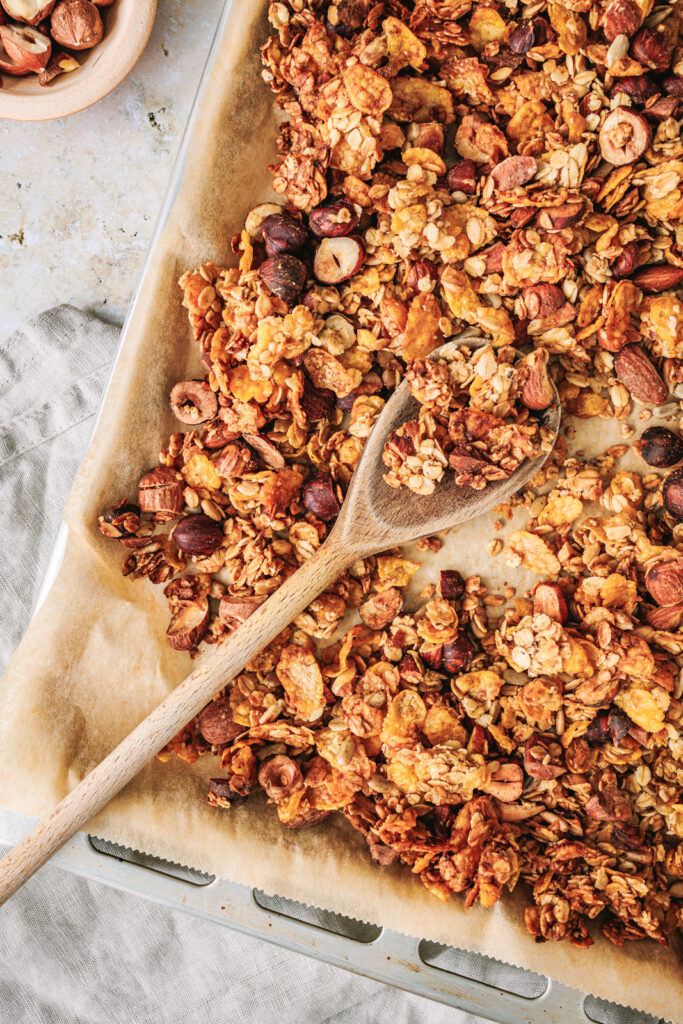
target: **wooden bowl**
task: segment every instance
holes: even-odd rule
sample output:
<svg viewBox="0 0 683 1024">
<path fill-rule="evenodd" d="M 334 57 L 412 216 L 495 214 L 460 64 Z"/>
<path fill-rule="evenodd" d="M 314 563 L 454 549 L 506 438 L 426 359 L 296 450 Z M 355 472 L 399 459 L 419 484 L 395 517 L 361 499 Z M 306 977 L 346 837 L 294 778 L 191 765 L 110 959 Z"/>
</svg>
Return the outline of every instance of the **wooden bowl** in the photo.
<svg viewBox="0 0 683 1024">
<path fill-rule="evenodd" d="M 74 113 L 92 105 L 112 91 L 130 72 L 143 52 L 152 30 L 157 6 L 156 0 L 117 0 L 112 6 L 100 9 L 105 31 L 103 40 L 94 49 L 81 51 L 75 54 L 82 66 L 74 71 L 60 75 L 45 87 L 39 85 L 36 74 L 18 77 L 2 74 L 2 86 L 0 90 L 0 118 L 16 120 L 37 121 L 59 118 Z"/>
</svg>

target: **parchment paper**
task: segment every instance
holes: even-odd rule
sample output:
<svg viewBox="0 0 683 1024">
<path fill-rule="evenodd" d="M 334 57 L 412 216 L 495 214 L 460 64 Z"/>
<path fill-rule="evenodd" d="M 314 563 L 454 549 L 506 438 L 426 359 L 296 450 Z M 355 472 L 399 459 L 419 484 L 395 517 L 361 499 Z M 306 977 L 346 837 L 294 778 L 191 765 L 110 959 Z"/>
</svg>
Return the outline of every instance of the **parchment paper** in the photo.
<svg viewBox="0 0 683 1024">
<path fill-rule="evenodd" d="M 270 94 L 261 79 L 258 46 L 268 32 L 262 1 L 237 0 L 201 106 L 182 187 L 141 288 L 96 433 L 64 512 L 71 535 L 58 579 L 0 683 L 0 805 L 34 816 L 45 814 L 192 669 L 190 658 L 170 650 L 164 638 L 169 613 L 160 588 L 121 577 L 122 549 L 98 534 L 95 516 L 104 505 L 135 494 L 139 475 L 152 465 L 173 428 L 166 398 L 173 383 L 200 370 L 176 279 L 205 260 L 229 261 L 229 238 L 240 229 L 246 211 L 269 195 L 268 163 L 273 159 L 276 119 Z M 205 804 L 206 778 L 220 771 L 216 759 L 207 756 L 191 767 L 178 760 L 152 764 L 90 824 L 89 831 L 110 840 L 275 893 L 423 937 L 477 951 L 546 974 L 572 987 L 671 1019 L 681 1019 L 681 964 L 676 954 L 642 942 L 618 949 L 597 935 L 594 948 L 580 952 L 566 942 L 536 945 L 526 931 L 522 919 L 523 893 L 505 899 L 492 910 L 464 909 L 457 897 L 442 905 L 405 868 L 375 866 L 363 840 L 339 814 L 311 830 L 286 830 L 279 825 L 274 809 L 258 797 L 226 813 Z M 427 557 L 412 592 L 434 578 L 436 563 L 483 575 L 491 584 L 508 580 L 523 589 L 524 576 L 486 555 L 492 516 L 451 533 L 437 559 Z M 608 439 L 600 421 L 601 445 Z"/>
</svg>

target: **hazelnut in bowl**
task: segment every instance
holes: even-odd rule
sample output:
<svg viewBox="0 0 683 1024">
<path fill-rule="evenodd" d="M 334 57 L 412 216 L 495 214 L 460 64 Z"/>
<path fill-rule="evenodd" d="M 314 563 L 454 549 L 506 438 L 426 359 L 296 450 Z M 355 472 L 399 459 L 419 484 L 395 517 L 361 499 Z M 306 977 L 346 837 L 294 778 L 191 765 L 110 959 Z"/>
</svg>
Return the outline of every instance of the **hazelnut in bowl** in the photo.
<svg viewBox="0 0 683 1024">
<path fill-rule="evenodd" d="M 129 73 L 141 55 L 149 38 L 156 13 L 156 0 L 0 0 L 0 118 L 31 121 L 47 120 L 72 114 L 93 104 L 113 90 Z"/>
</svg>

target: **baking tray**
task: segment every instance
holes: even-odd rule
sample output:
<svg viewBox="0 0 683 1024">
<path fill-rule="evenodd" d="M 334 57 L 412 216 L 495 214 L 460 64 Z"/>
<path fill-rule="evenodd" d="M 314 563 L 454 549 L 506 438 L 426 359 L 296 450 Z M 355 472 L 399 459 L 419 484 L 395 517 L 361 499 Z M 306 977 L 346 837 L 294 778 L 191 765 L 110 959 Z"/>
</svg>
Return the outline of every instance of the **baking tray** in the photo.
<svg viewBox="0 0 683 1024">
<path fill-rule="evenodd" d="M 574 990 L 545 977 L 478 954 L 414 937 L 275 896 L 79 833 L 52 858 L 55 864 L 85 878 L 96 881 L 253 936 L 501 1024 L 666 1024 L 654 1017 Z M 140 277 L 144 278 L 157 242 L 167 222 L 182 181 L 201 98 L 228 26 L 233 0 L 225 0 Z M 34 820 L 0 808 L 0 846 L 14 845 L 35 824 Z M 62 522 L 34 610 L 35 615 L 57 577 L 65 549 L 69 529 Z M 139 286 L 124 324 L 112 371 L 119 357 L 122 342 L 137 301 Z"/>
</svg>

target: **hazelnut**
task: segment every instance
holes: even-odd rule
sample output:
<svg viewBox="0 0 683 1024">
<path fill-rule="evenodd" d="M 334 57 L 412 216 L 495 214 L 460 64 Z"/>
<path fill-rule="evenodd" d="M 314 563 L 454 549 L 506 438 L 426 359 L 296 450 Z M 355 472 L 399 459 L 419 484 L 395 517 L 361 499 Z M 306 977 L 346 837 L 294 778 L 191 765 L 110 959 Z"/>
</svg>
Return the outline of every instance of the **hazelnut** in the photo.
<svg viewBox="0 0 683 1024">
<path fill-rule="evenodd" d="M 445 600 L 453 601 L 457 600 L 465 594 L 465 582 L 461 574 L 455 570 L 440 570 L 440 585 L 439 583 L 441 597 Z"/>
<path fill-rule="evenodd" d="M 169 467 L 159 466 L 145 473 L 139 481 L 138 503 L 143 512 L 154 513 L 155 518 L 160 522 L 175 518 L 182 510 L 184 505 L 183 490 L 183 482 L 179 473 Z"/>
<path fill-rule="evenodd" d="M 199 380 L 189 380 L 180 382 L 173 387 L 170 394 L 170 407 L 174 415 L 180 422 L 190 425 L 197 425 L 215 417 L 218 411 L 218 399 L 207 382 Z"/>
<path fill-rule="evenodd" d="M 476 190 L 476 170 L 474 162 L 470 159 L 464 159 L 456 162 L 449 170 L 447 174 L 447 181 L 449 189 L 453 192 L 462 192 L 469 195 L 473 194 Z"/>
<path fill-rule="evenodd" d="M 226 445 L 240 436 L 233 430 L 222 420 L 216 418 L 199 432 L 199 437 L 204 448 L 211 450 L 223 448 Z"/>
<path fill-rule="evenodd" d="M 575 225 L 580 220 L 584 213 L 584 206 L 581 200 L 562 204 L 558 206 L 541 209 L 538 213 L 536 221 L 541 228 L 548 231 L 559 231 Z"/>
<path fill-rule="evenodd" d="M 679 75 L 671 75 L 664 78 L 661 83 L 662 88 L 667 95 L 678 97 L 683 97 L 683 76 Z"/>
<path fill-rule="evenodd" d="M 658 90 L 653 81 L 646 75 L 641 75 L 637 76 L 626 76 L 617 80 L 610 90 L 610 99 L 621 93 L 627 94 L 633 102 L 639 104 L 645 103 L 647 99 L 656 94 Z"/>
<path fill-rule="evenodd" d="M 258 773 L 258 782 L 271 800 L 279 801 L 289 796 L 303 786 L 303 779 L 301 770 L 296 761 L 285 755 L 278 755 L 263 762 Z"/>
<path fill-rule="evenodd" d="M 608 115 L 599 131 L 599 144 L 602 156 L 607 161 L 615 166 L 622 166 L 633 163 L 647 150 L 650 140 L 650 129 L 645 118 L 626 107 L 620 105 Z"/>
<path fill-rule="evenodd" d="M 339 513 L 341 506 L 336 494 L 331 477 L 325 473 L 319 473 L 305 485 L 303 492 L 303 503 L 306 510 L 324 521 L 328 521 L 335 518 Z"/>
<path fill-rule="evenodd" d="M 331 198 L 311 211 L 309 215 L 309 226 L 312 233 L 321 238 L 347 236 L 358 226 L 359 218 L 353 205 L 345 199 L 337 198 Z"/>
<path fill-rule="evenodd" d="M 662 495 L 664 506 L 669 513 L 675 517 L 683 520 L 683 470 L 677 470 L 666 477 L 662 487 Z"/>
<path fill-rule="evenodd" d="M 683 459 L 683 438 L 664 427 L 654 426 L 645 430 L 640 439 L 634 446 L 646 463 L 656 468 L 667 468 L 672 466 Z"/>
<path fill-rule="evenodd" d="M 411 266 L 406 279 L 406 286 L 414 291 L 423 292 L 432 291 L 437 283 L 437 274 L 436 267 L 433 261 L 429 259 L 423 258 L 414 262 Z"/>
<path fill-rule="evenodd" d="M 565 301 L 564 294 L 558 286 L 550 283 L 527 286 L 523 289 L 522 296 L 526 310 L 526 315 L 532 320 L 546 318 L 561 308 Z"/>
<path fill-rule="evenodd" d="M 468 666 L 475 652 L 474 646 L 464 633 L 459 633 L 454 640 L 443 645 L 443 670 L 454 675 L 460 672 Z"/>
<path fill-rule="evenodd" d="M 643 112 L 646 117 L 657 122 L 665 121 L 674 116 L 681 102 L 680 98 L 672 96 L 659 97 L 654 103 L 646 107 Z"/>
<path fill-rule="evenodd" d="M 199 731 L 208 744 L 217 745 L 230 743 L 245 731 L 245 726 L 235 723 L 232 717 L 231 705 L 228 697 L 219 697 L 210 703 L 201 713 L 198 720 Z"/>
<path fill-rule="evenodd" d="M 0 37 L 9 60 L 17 65 L 17 71 L 12 71 L 3 67 L 9 73 L 17 75 L 29 72 L 42 72 L 49 61 L 52 45 L 50 39 L 36 29 L 28 25 L 18 25 L 8 24 L 0 26 Z"/>
<path fill-rule="evenodd" d="M 562 748 L 560 744 L 535 733 L 526 742 L 524 753 L 524 769 L 530 777 L 546 781 L 554 779 L 567 772 L 562 760 Z"/>
<path fill-rule="evenodd" d="M 613 277 L 618 280 L 630 276 L 637 266 L 640 254 L 637 242 L 631 241 L 626 244 L 619 255 L 615 260 L 611 267 Z"/>
<path fill-rule="evenodd" d="M 262 229 L 265 219 L 271 215 L 283 213 L 283 209 L 279 204 L 273 203 L 262 203 L 252 209 L 248 214 L 245 221 L 245 229 L 252 240 L 261 242 L 263 239 Z"/>
<path fill-rule="evenodd" d="M 202 556 L 211 554 L 221 545 L 224 536 L 222 527 L 220 523 L 203 514 L 196 514 L 185 517 L 179 521 L 172 532 L 173 539 L 180 550 L 188 554 Z"/>
<path fill-rule="evenodd" d="M 202 598 L 191 601 L 182 602 L 172 618 L 166 634 L 169 645 L 175 650 L 184 651 L 195 649 L 207 632 L 209 617 L 209 604 L 207 598 Z"/>
<path fill-rule="evenodd" d="M 69 49 L 80 50 L 92 48 L 101 41 L 104 31 L 102 20 L 97 7 L 88 0 L 59 0 L 51 14 L 50 28 L 53 40 L 59 44 Z"/>
<path fill-rule="evenodd" d="M 336 402 L 336 395 L 331 389 L 318 387 L 314 385 L 308 374 L 304 373 L 304 384 L 300 402 L 301 407 L 309 422 L 315 422 L 325 419 L 329 419 L 333 414 Z"/>
<path fill-rule="evenodd" d="M 209 790 L 207 796 L 207 801 L 210 805 L 227 809 L 236 804 L 243 802 L 244 797 L 234 791 L 231 786 L 229 779 L 213 778 L 209 780 Z"/>
<path fill-rule="evenodd" d="M 524 786 L 524 773 L 521 767 L 512 761 L 501 765 L 493 774 L 484 788 L 489 795 L 503 802 L 508 803 L 518 800 L 522 793 Z"/>
<path fill-rule="evenodd" d="M 503 268 L 503 255 L 505 251 L 505 244 L 499 240 L 486 249 L 480 251 L 479 256 L 485 259 L 485 275 L 497 273 L 501 273 Z"/>
<path fill-rule="evenodd" d="M 46 86 L 54 79 L 62 74 L 76 70 L 80 65 L 78 61 L 71 55 L 62 50 L 57 51 L 53 51 L 47 66 L 40 72 L 38 77 L 39 85 Z"/>
<path fill-rule="evenodd" d="M 663 607 L 677 605 L 683 602 L 683 559 L 679 559 L 673 561 L 661 562 L 655 564 L 649 568 L 645 576 L 645 585 L 656 604 Z"/>
<path fill-rule="evenodd" d="M 42 21 L 49 16 L 56 0 L 0 0 L 2 7 L 9 17 L 18 22 L 28 24 L 35 27 Z"/>
<path fill-rule="evenodd" d="M 265 246 L 268 256 L 274 256 L 284 253 L 295 253 L 306 245 L 308 238 L 308 233 L 301 221 L 286 213 L 276 213 L 268 215 L 263 221 L 261 227 L 262 235 L 265 241 Z"/>
<path fill-rule="evenodd" d="M 434 645 L 424 644 L 420 649 L 420 653 L 423 663 L 432 670 L 437 671 L 442 667 L 443 659 L 443 645 Z"/>
<path fill-rule="evenodd" d="M 307 279 L 307 271 L 302 261 L 290 254 L 285 253 L 267 258 L 260 267 L 258 272 L 261 279 L 270 291 L 290 306 L 295 304 L 302 291 Z"/>
<path fill-rule="evenodd" d="M 641 28 L 633 38 L 630 49 L 630 56 L 640 64 L 660 72 L 666 71 L 671 63 L 671 53 L 663 40 L 653 31 L 648 28 Z"/>
<path fill-rule="evenodd" d="M 366 254 L 365 246 L 361 238 L 354 236 L 337 237 L 332 236 L 323 238 L 315 253 L 313 268 L 314 275 L 318 281 L 328 284 L 339 284 L 347 280 L 359 271 L 365 262 Z"/>
</svg>

